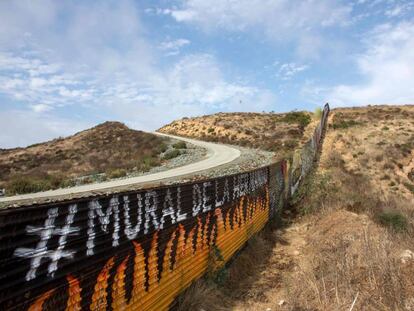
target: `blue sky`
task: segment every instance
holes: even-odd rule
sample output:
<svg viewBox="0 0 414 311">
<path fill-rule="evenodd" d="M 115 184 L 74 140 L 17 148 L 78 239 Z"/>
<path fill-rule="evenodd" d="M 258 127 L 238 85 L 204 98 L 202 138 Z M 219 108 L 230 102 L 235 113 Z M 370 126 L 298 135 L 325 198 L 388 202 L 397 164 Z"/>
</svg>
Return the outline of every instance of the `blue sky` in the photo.
<svg viewBox="0 0 414 311">
<path fill-rule="evenodd" d="M 312 110 L 328 101 L 333 106 L 351 106 L 373 104 L 414 104 L 414 2 L 405 0 L 350 0 L 346 1 L 324 0 L 261 0 L 97 1 L 5 0 L 0 2 L 0 148 L 23 146 L 60 136 L 65 136 L 107 120 L 119 120 L 134 128 L 150 131 L 182 116 L 194 116 L 224 111 L 269 111 Z"/>
</svg>

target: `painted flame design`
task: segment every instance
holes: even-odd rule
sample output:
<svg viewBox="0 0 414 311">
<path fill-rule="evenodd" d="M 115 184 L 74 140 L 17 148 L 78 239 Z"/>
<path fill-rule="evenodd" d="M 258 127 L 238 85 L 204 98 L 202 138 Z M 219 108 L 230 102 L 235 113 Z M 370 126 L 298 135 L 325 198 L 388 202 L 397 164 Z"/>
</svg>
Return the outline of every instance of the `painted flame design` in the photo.
<svg viewBox="0 0 414 311">
<path fill-rule="evenodd" d="M 179 224 L 167 243 L 162 265 L 162 272 L 159 279 L 158 258 L 158 231 L 153 234 L 146 267 L 145 254 L 140 244 L 133 240 L 134 252 L 126 256 L 113 272 L 115 258 L 113 257 L 108 260 L 98 276 L 94 288 L 90 310 L 105 310 L 108 306 L 108 293 L 111 292 L 111 306 L 113 310 L 166 310 L 178 295 L 195 280 L 203 275 L 209 267 L 210 252 L 214 244 L 220 251 L 226 263 L 248 239 L 263 228 L 269 217 L 269 199 L 268 186 L 264 197 L 260 196 L 255 197 L 243 196 L 236 206 L 230 207 L 224 218 L 222 209 L 218 208 L 208 214 L 204 226 L 199 216 L 196 225 L 189 231 L 187 236 L 183 225 Z M 66 310 L 76 311 L 82 309 L 81 288 L 77 279 L 68 274 L 67 281 L 69 285 L 67 305 Z M 131 299 L 127 300 L 125 283 L 127 264 L 130 257 L 133 256 L 133 285 Z M 55 293 L 55 288 L 40 295 L 28 310 L 32 311 L 43 310 L 44 303 Z M 174 242 L 177 238 L 174 264 L 172 258 Z M 111 272 L 115 274 L 112 284 L 108 284 Z M 148 288 L 146 288 L 146 271 L 148 271 Z M 209 223 L 213 223 L 209 234 Z M 196 234 L 196 243 L 193 242 Z"/>
</svg>

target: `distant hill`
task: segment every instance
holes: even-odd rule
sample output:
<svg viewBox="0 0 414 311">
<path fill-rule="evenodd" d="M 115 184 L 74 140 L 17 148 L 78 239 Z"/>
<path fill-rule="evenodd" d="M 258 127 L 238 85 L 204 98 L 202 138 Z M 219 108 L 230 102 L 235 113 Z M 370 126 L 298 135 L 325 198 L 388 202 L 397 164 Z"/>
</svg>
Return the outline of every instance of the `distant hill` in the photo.
<svg viewBox="0 0 414 311">
<path fill-rule="evenodd" d="M 111 177 L 119 177 L 124 174 L 124 170 L 128 170 L 136 167 L 145 169 L 158 164 L 158 155 L 165 150 L 168 139 L 152 134 L 130 129 L 124 124 L 117 122 L 106 122 L 97 126 L 68 137 L 55 139 L 44 143 L 35 144 L 25 148 L 0 149 L 0 187 L 4 187 L 11 192 L 31 192 L 67 186 L 68 180 L 75 177 L 106 172 Z M 24 189 L 25 187 L 34 189 Z"/>
<path fill-rule="evenodd" d="M 343 164 L 343 169 L 351 174 L 364 176 L 369 179 L 373 188 L 381 192 L 381 196 L 402 195 L 412 198 L 414 194 L 414 105 L 404 106 L 377 106 L 342 108 L 336 108 L 331 112 L 332 120 L 329 131 L 334 137 L 332 144 L 332 149 L 339 154 L 340 160 Z"/>
<path fill-rule="evenodd" d="M 220 113 L 192 118 L 185 118 L 175 121 L 157 130 L 161 132 L 176 135 L 189 137 L 209 141 L 233 144 L 281 153 L 290 151 L 297 147 L 299 143 L 304 137 L 305 129 L 312 120 L 312 113 L 306 112 L 291 112 L 286 114 L 266 113 Z"/>
</svg>

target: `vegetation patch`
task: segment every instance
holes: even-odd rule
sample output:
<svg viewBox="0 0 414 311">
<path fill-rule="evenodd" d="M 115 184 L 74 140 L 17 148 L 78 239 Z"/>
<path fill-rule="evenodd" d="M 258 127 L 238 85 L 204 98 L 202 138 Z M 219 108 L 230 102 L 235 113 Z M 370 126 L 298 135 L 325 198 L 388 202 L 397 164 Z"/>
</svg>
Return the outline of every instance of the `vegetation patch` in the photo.
<svg viewBox="0 0 414 311">
<path fill-rule="evenodd" d="M 302 111 L 293 111 L 295 112 L 286 113 L 283 117 L 279 119 L 279 122 L 294 123 L 298 124 L 302 127 L 304 128 L 305 127 L 311 122 L 311 119 L 310 114 Z"/>
<path fill-rule="evenodd" d="M 312 120 L 315 120 L 312 113 L 303 111 L 282 114 L 270 113 L 221 113 L 185 119 L 177 120 L 159 129 L 160 132 L 181 136 L 189 137 L 207 141 L 229 144 L 234 144 L 242 146 L 276 152 L 279 159 L 283 158 L 283 156 L 293 151 L 304 139 L 304 134 L 308 135 L 312 132 L 304 129 L 309 125 L 313 126 Z M 289 143 L 285 145 L 284 141 L 294 140 L 297 143 Z"/>
<path fill-rule="evenodd" d="M 177 149 L 172 149 L 174 150 L 167 151 L 163 156 L 163 158 L 167 160 L 172 159 L 176 157 L 177 157 L 183 153 L 181 151 Z"/>
<path fill-rule="evenodd" d="M 45 174 L 42 178 L 34 178 L 30 176 L 17 176 L 13 178 L 5 184 L 6 194 L 9 195 L 25 194 L 30 193 L 50 190 L 52 189 L 69 187 L 75 185 L 74 181 L 66 179 L 61 175 L 49 175 Z"/>
<path fill-rule="evenodd" d="M 378 212 L 377 218 L 378 222 L 382 225 L 391 229 L 397 232 L 402 232 L 407 230 L 408 222 L 406 216 L 399 211 L 395 210 L 386 210 L 379 213 Z"/>
<path fill-rule="evenodd" d="M 131 171 L 135 168 L 141 168 L 148 170 L 152 167 L 160 164 L 160 154 L 167 152 L 169 139 L 152 134 L 133 130 L 118 122 L 106 122 L 95 127 L 65 138 L 59 138 L 43 143 L 35 144 L 26 148 L 5 149 L 0 152 L 0 182 L 6 190 L 6 194 L 27 193 L 55 189 L 74 184 L 73 180 L 77 180 L 77 183 L 85 183 L 100 180 L 106 176 L 110 178 L 118 178 L 126 175 L 126 172 Z M 100 177 L 81 178 L 94 174 Z"/>
<path fill-rule="evenodd" d="M 406 188 L 414 195 L 414 185 L 410 183 L 406 182 L 403 183 Z"/>
<path fill-rule="evenodd" d="M 178 149 L 186 149 L 187 147 L 186 142 L 182 141 L 178 142 L 174 144 L 173 143 L 173 148 Z"/>
<path fill-rule="evenodd" d="M 107 177 L 111 179 L 115 178 L 119 178 L 124 177 L 127 175 L 127 171 L 124 169 L 113 169 L 115 170 L 111 170 L 106 173 Z"/>
<path fill-rule="evenodd" d="M 333 129 L 347 129 L 347 128 L 359 125 L 362 123 L 354 120 L 346 120 L 342 119 L 338 120 L 339 119 L 335 120 L 334 121 L 332 124 Z"/>
</svg>

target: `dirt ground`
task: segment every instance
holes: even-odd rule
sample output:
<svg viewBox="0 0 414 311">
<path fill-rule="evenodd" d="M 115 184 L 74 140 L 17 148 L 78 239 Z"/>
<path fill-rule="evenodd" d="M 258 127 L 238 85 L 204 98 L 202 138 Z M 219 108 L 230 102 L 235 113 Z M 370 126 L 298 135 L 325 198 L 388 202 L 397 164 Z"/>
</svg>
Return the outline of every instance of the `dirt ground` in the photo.
<svg viewBox="0 0 414 311">
<path fill-rule="evenodd" d="M 297 198 L 291 209 L 284 212 L 282 224 L 272 224 L 250 242 L 229 267 L 226 282 L 218 285 L 208 280 L 200 280 L 180 298 L 179 310 L 302 310 L 414 310 L 414 195 L 409 185 L 414 185 L 412 177 L 414 148 L 414 106 L 390 107 L 372 107 L 334 110 L 331 114 L 319 164 L 311 179 L 306 182 L 303 197 Z"/>
<path fill-rule="evenodd" d="M 283 157 L 289 152 L 295 149 L 303 142 L 307 140 L 306 129 L 310 128 L 312 122 L 315 118 L 314 114 L 307 112 L 292 112 L 287 114 L 265 113 L 220 113 L 192 118 L 184 118 L 173 122 L 159 129 L 160 132 L 204 140 L 238 145 L 252 148 L 256 148 L 269 151 L 275 151 L 279 157 Z"/>
<path fill-rule="evenodd" d="M 70 186 L 74 185 L 73 178 L 104 173 L 110 177 L 122 171 L 130 171 L 134 168 L 147 170 L 160 164 L 159 154 L 166 148 L 170 140 L 153 134 L 131 129 L 119 122 L 106 122 L 92 128 L 75 134 L 71 136 L 29 146 L 25 148 L 0 149 L 0 188 L 6 188 L 6 194 L 27 193 Z M 88 183 L 95 180 L 83 180 Z"/>
</svg>

